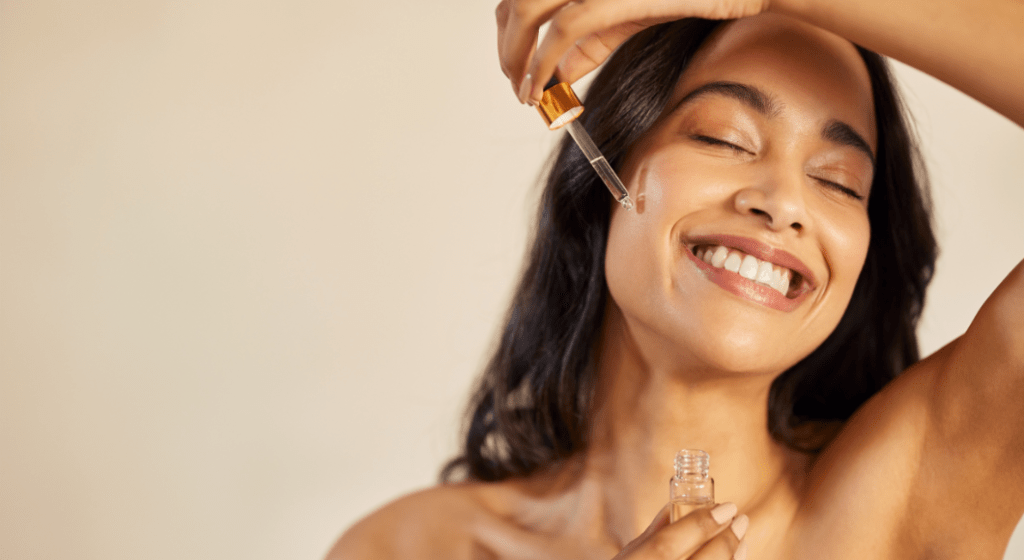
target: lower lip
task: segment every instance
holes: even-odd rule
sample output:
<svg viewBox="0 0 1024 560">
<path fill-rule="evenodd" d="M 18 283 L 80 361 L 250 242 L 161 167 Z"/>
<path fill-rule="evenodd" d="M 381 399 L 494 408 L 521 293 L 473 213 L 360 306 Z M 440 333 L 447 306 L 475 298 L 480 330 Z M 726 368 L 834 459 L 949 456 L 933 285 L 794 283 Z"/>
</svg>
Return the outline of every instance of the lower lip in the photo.
<svg viewBox="0 0 1024 560">
<path fill-rule="evenodd" d="M 721 268 L 717 268 L 699 259 L 690 250 L 684 250 L 690 260 L 704 275 L 707 279 L 729 292 L 743 298 L 780 311 L 788 312 L 798 307 L 805 297 L 806 293 L 792 299 L 786 297 L 773 288 L 763 285 Z"/>
</svg>

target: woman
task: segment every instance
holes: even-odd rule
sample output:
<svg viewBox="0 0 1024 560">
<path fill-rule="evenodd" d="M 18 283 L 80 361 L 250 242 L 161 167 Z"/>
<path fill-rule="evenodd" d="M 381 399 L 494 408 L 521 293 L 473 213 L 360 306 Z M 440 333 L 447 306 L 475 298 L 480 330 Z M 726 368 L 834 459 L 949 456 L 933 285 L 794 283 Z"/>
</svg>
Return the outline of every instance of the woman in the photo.
<svg viewBox="0 0 1024 560">
<path fill-rule="evenodd" d="M 393 502 L 347 531 L 331 558 L 782 558 L 999 558 L 1024 507 L 1024 264 L 1017 267 L 990 297 L 964 335 L 920 362 L 913 330 L 934 261 L 934 244 L 898 104 L 879 59 L 853 43 L 900 59 L 951 83 L 1024 126 L 1024 5 L 1010 1 L 960 6 L 953 2 L 799 2 L 751 3 L 504 0 L 498 10 L 501 63 L 522 101 L 535 101 L 557 65 L 561 79 L 576 80 L 621 46 L 590 89 L 584 121 L 638 203 L 631 212 L 616 207 L 571 144 L 563 143 L 544 194 L 537 237 L 499 346 L 473 402 L 465 449 L 444 474 L 464 478 Z M 710 452 L 719 503 L 669 524 L 665 505 L 672 455 L 683 446 Z M 789 282 L 757 281 L 763 267 Z M 537 28 L 548 20 L 552 26 L 535 50 Z M 692 20 L 647 27 L 690 16 L 733 22 Z"/>
</svg>

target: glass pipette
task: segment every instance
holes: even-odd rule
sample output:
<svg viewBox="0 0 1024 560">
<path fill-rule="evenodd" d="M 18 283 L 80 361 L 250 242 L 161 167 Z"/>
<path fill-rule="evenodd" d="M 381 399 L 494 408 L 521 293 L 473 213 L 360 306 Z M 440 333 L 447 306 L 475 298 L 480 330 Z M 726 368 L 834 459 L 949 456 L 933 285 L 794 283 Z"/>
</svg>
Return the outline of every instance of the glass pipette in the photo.
<svg viewBox="0 0 1024 560">
<path fill-rule="evenodd" d="M 544 92 L 540 103 L 537 108 L 551 131 L 565 126 L 568 131 L 587 159 L 597 172 L 615 199 L 627 210 L 633 209 L 633 202 L 630 198 L 628 192 L 608 162 L 577 118 L 583 112 L 584 108 L 568 83 L 560 82 L 549 86 Z"/>
</svg>

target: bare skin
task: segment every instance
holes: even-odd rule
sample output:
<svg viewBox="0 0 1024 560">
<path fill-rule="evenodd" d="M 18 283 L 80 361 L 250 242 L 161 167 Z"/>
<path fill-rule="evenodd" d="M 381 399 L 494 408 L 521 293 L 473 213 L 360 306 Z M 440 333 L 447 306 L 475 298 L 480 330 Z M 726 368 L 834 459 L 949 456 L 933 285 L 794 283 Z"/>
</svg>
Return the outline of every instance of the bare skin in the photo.
<svg viewBox="0 0 1024 560">
<path fill-rule="evenodd" d="M 748 557 L 762 559 L 858 559 L 971 558 L 1000 560 L 1014 526 L 1008 498 L 984 492 L 966 508 L 942 484 L 915 495 L 924 477 L 913 465 L 915 458 L 898 450 L 926 445 L 924 418 L 916 422 L 897 409 L 915 409 L 923 417 L 936 372 L 944 369 L 963 342 L 961 338 L 918 365 L 880 393 L 853 418 L 818 461 L 775 449 L 784 467 L 770 468 L 760 495 L 739 505 L 751 521 L 745 539 L 749 545 Z M 631 501 L 601 469 L 576 463 L 553 475 L 491 484 L 474 483 L 433 488 L 392 502 L 349 530 L 327 558 L 332 559 L 362 558 L 541 559 L 553 558 L 582 559 L 612 558 L 632 539 L 613 536 L 618 533 L 639 535 L 643 529 L 636 521 L 616 527 L 610 519 L 616 503 Z M 664 501 L 668 484 L 652 484 L 647 491 Z M 1018 489 L 1012 495 L 1019 500 L 1020 480 L 996 482 L 995 487 Z M 716 471 L 716 482 L 724 489 L 732 481 Z M 668 481 L 668 469 L 653 480 Z M 986 472 L 981 478 L 991 480 L 992 473 Z M 639 481 L 624 474 L 616 477 Z M 657 521 L 667 523 L 663 513 Z"/>
<path fill-rule="evenodd" d="M 1024 68 L 1024 33 L 1020 29 L 983 43 L 956 37 L 979 22 L 951 23 L 962 15 L 954 4 L 929 3 L 927 22 L 890 36 L 876 20 L 903 9 L 841 2 L 799 4 L 795 1 L 771 6 L 787 15 L 756 16 L 732 23 L 710 40 L 676 86 L 676 101 L 708 83 L 726 81 L 758 88 L 778 102 L 778 111 L 765 115 L 727 94 L 701 95 L 662 117 L 630 156 L 621 174 L 637 204 L 636 214 L 613 213 L 606 260 L 609 300 L 598 351 L 598 392 L 589 447 L 581 456 L 525 479 L 439 486 L 390 503 L 346 532 L 327 558 L 580 559 L 857 559 L 970 558 L 999 560 L 1024 506 L 1024 413 L 1024 263 L 1016 267 L 985 304 L 965 334 L 911 368 L 865 403 L 817 457 L 795 452 L 773 440 L 764 427 L 770 381 L 815 348 L 833 330 L 848 302 L 867 249 L 866 209 L 872 167 L 863 150 L 821 139 L 821 124 L 841 120 L 877 149 L 867 75 L 850 43 L 809 24 L 833 26 L 846 37 L 914 63 L 981 99 L 1020 124 L 1024 121 L 1024 73 L 1000 81 L 980 76 L 993 67 L 992 42 Z M 604 0 L 568 5 L 556 0 L 501 4 L 522 21 L 500 24 L 503 66 L 526 99 L 536 91 L 520 87 L 520 75 L 529 67 L 542 84 L 561 59 L 563 77 L 578 77 L 604 56 L 582 55 L 590 41 L 615 46 L 645 24 L 691 15 L 674 3 L 651 2 L 642 15 L 624 13 L 641 2 L 616 3 L 629 9 L 603 19 L 579 10 L 611 6 Z M 723 288 L 700 273 L 687 241 L 720 234 L 739 236 L 794 254 L 814 277 L 814 287 L 798 307 L 781 310 Z M 737 506 L 721 524 L 705 509 L 669 525 L 664 508 L 673 454 L 682 447 L 702 448 L 711 454 L 718 501 Z M 993 2 L 992 11 L 975 5 L 973 19 L 993 19 L 991 33 L 1009 29 L 1006 16 L 1022 13 L 1023 4 Z M 536 21 L 568 18 L 531 56 Z M 735 2 L 723 16 L 761 12 L 762 3 Z M 932 54 L 959 49 L 956 66 Z M 928 38 L 931 25 L 956 31 Z"/>
</svg>

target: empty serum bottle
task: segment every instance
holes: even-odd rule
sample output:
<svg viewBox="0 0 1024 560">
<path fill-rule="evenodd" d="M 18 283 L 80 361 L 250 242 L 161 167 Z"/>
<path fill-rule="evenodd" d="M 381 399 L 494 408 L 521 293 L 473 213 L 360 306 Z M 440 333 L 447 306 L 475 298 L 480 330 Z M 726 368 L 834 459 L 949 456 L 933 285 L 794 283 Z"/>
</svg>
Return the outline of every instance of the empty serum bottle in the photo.
<svg viewBox="0 0 1024 560">
<path fill-rule="evenodd" d="M 670 481 L 670 501 L 671 507 L 670 520 L 674 522 L 696 509 L 714 504 L 714 481 L 709 476 L 709 456 L 705 451 L 684 449 L 678 452 L 675 458 L 675 474 Z"/>
<path fill-rule="evenodd" d="M 593 167 L 615 199 L 627 210 L 633 209 L 633 202 L 630 198 L 628 192 L 604 156 L 599 150 L 583 126 L 577 119 L 584 109 L 582 104 L 568 84 L 555 82 L 544 91 L 540 104 L 536 106 L 551 131 L 565 126 L 570 134 L 589 162 Z"/>
</svg>

